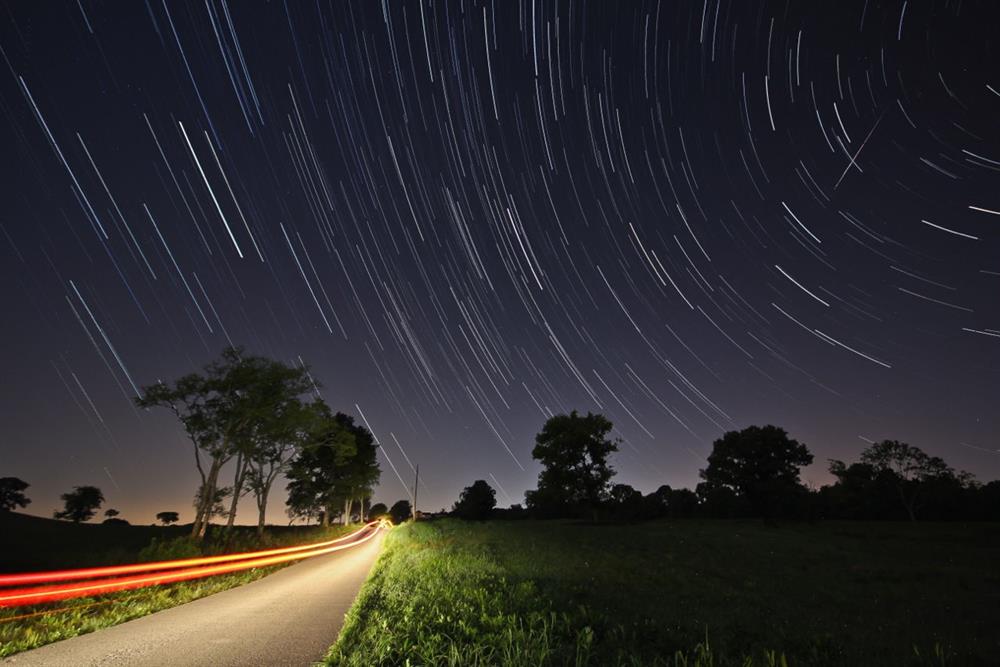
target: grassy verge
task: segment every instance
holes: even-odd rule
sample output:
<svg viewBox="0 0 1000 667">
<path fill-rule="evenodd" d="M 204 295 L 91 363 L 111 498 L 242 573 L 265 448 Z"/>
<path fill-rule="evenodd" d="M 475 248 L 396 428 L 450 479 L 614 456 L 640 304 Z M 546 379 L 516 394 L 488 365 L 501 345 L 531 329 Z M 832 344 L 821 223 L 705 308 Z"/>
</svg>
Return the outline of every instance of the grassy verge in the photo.
<svg viewBox="0 0 1000 667">
<path fill-rule="evenodd" d="M 1000 661 L 1000 525 L 974 525 L 828 524 L 769 527 L 753 522 L 660 522 L 632 525 L 595 525 L 555 522 L 493 522 L 474 524 L 447 520 L 395 528 L 326 662 L 340 666 L 401 665 L 783 665 L 987 665 Z"/>
<path fill-rule="evenodd" d="M 50 643 L 114 625 L 260 579 L 285 565 L 278 565 L 150 588 L 26 607 L 0 609 L 0 658 Z M 212 555 L 331 539 L 356 530 L 358 526 L 335 526 L 327 529 L 313 528 L 286 529 L 265 537 L 265 541 L 257 541 L 251 529 L 243 529 L 227 543 L 220 540 L 197 547 L 183 538 L 158 543 L 131 555 L 130 562 L 186 557 L 203 553 Z"/>
</svg>

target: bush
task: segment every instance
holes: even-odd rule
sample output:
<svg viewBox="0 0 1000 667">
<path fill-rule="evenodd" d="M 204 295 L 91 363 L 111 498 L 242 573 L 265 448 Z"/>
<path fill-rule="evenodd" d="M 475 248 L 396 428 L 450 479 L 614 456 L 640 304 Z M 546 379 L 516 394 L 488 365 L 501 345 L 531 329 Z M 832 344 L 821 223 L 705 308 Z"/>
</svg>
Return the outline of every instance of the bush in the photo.
<svg viewBox="0 0 1000 667">
<path fill-rule="evenodd" d="M 153 538 L 149 544 L 138 553 L 138 562 L 154 562 L 197 557 L 202 555 L 201 548 L 189 537 L 185 536 L 171 539 L 161 540 Z"/>
</svg>

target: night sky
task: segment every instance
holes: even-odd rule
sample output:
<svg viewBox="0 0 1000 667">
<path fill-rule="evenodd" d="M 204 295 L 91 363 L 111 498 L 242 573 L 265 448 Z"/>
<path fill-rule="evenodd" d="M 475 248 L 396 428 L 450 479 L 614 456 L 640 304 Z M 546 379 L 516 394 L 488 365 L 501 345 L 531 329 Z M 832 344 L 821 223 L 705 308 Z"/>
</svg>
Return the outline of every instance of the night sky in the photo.
<svg viewBox="0 0 1000 667">
<path fill-rule="evenodd" d="M 855 458 L 869 440 L 903 439 L 986 481 L 1000 476 L 1000 83 L 996 2 L 745 2 L 741 0 L 634 2 L 375 2 L 39 2 L 28 0 L 0 6 L 0 304 L 0 473 L 30 482 L 31 512 L 48 516 L 71 485 L 97 484 L 126 520 L 148 524 L 157 510 L 179 510 L 188 520 L 197 479 L 191 446 L 170 414 L 134 408 L 135 388 L 197 369 L 231 343 L 293 363 L 308 362 L 328 404 L 366 422 L 382 445 L 379 501 L 402 499 L 419 462 L 423 508 L 449 507 L 462 487 L 481 477 L 497 488 L 500 506 L 521 501 L 540 470 L 530 456 L 534 435 L 549 415 L 574 409 L 605 412 L 625 443 L 614 459 L 619 479 L 647 492 L 664 483 L 693 487 L 715 437 L 750 424 L 777 423 L 809 446 L 817 461 L 803 476 L 815 485 L 827 482 L 826 458 Z M 269 519 L 283 521 L 283 486 Z"/>
</svg>

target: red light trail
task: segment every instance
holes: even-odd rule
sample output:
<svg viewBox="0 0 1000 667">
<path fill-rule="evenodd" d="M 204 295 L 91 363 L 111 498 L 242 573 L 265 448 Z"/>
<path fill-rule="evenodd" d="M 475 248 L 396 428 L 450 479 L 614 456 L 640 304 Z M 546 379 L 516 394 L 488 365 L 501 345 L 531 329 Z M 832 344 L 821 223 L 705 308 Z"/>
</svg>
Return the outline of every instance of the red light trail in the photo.
<svg viewBox="0 0 1000 667">
<path fill-rule="evenodd" d="M 37 586 L 0 591 L 0 607 L 23 606 L 178 582 L 304 559 L 335 552 L 364 544 L 375 537 L 382 526 L 381 522 L 372 522 L 350 535 L 327 541 L 298 546 L 208 557 L 128 565 L 9 575 L 0 576 L 0 586 L 22 585 L 28 583 L 41 583 L 64 582 L 57 585 Z"/>
</svg>

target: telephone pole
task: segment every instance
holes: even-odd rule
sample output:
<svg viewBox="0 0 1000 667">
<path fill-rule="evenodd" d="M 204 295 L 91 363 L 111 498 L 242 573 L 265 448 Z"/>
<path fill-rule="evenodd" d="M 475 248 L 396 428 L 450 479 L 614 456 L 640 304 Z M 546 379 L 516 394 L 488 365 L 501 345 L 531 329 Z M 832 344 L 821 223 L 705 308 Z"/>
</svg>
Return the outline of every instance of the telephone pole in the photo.
<svg viewBox="0 0 1000 667">
<path fill-rule="evenodd" d="M 419 464 L 415 468 L 415 480 L 413 488 L 413 504 L 412 511 L 413 519 L 415 522 L 417 515 L 417 495 L 419 480 Z"/>
</svg>

